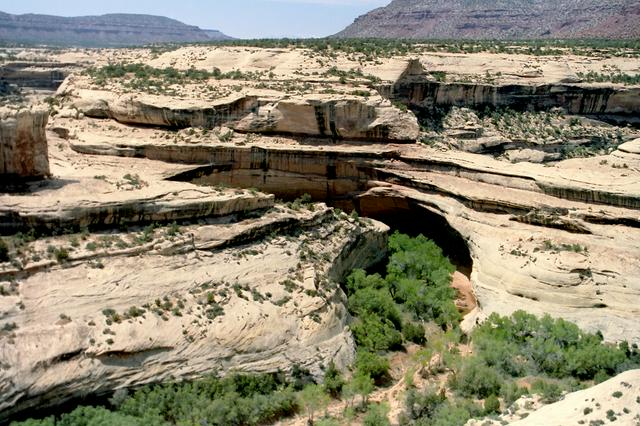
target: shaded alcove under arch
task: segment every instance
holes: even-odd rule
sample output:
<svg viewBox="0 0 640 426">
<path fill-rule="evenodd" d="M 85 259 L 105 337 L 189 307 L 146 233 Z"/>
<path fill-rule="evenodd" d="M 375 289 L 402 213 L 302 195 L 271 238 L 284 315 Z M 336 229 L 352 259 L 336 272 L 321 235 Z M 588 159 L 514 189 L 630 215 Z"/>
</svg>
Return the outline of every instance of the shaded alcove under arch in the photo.
<svg viewBox="0 0 640 426">
<path fill-rule="evenodd" d="M 462 235 L 449 224 L 445 217 L 432 211 L 423 205 L 413 200 L 388 194 L 381 196 L 372 197 L 365 194 L 353 200 L 355 207 L 359 214 L 382 222 L 389 226 L 392 231 L 398 231 L 413 236 L 421 234 L 435 242 L 461 273 L 470 278 L 473 265 L 472 258 L 467 243 Z"/>
<path fill-rule="evenodd" d="M 277 152 L 269 153 L 269 162 L 265 159 L 266 154 L 260 150 L 258 158 L 262 160 L 235 164 L 200 166 L 175 176 L 170 180 L 187 181 L 198 185 L 252 188 L 275 195 L 277 199 L 291 201 L 304 194 L 309 194 L 313 201 L 326 203 L 330 206 L 340 208 L 349 213 L 354 209 L 362 216 L 378 220 L 388 225 L 392 231 L 399 231 L 415 237 L 421 233 L 438 244 L 456 267 L 458 271 L 470 278 L 472 267 L 472 260 L 466 240 L 448 222 L 444 216 L 433 211 L 416 201 L 391 191 L 367 191 L 373 186 L 373 182 L 384 181 L 384 177 L 365 163 L 363 159 L 350 161 L 335 158 L 329 154 L 299 158 L 294 162 L 288 161 L 285 154 Z"/>
</svg>

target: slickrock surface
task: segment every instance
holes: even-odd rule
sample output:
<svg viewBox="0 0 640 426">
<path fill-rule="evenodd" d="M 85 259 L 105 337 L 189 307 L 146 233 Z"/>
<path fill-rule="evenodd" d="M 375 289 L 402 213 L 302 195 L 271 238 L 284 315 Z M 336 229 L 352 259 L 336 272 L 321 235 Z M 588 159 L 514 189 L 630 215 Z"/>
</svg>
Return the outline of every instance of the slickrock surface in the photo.
<svg viewBox="0 0 640 426">
<path fill-rule="evenodd" d="M 159 177 L 183 168 L 141 159 L 82 156 L 69 151 L 61 140 L 49 135 L 54 145 L 52 172 L 58 177 L 30 197 L 4 195 L 2 205 L 14 210 L 7 217 L 30 215 L 43 222 L 56 223 L 71 215 L 73 224 L 119 224 L 120 230 L 41 239 L 23 246 L 14 262 L 0 265 L 2 323 L 12 325 L 0 331 L 0 410 L 3 418 L 32 406 L 54 405 L 79 395 L 108 393 L 118 388 L 171 379 L 191 378 L 217 371 L 289 371 L 295 363 L 320 376 L 321 366 L 333 359 L 342 368 L 353 361 L 354 350 L 343 293 L 338 284 L 352 268 L 365 267 L 380 259 L 386 248 L 386 225 L 368 220 L 354 221 L 319 204 L 294 210 L 282 206 L 273 208 L 273 196 L 251 191 L 197 187 L 187 183 L 159 181 Z M 127 223 L 144 223 L 190 217 L 193 223 L 156 229 L 127 227 Z M 115 207 L 120 205 L 139 216 L 119 216 Z M 123 171 L 135 172 L 136 184 L 120 177 Z M 146 217 L 144 211 L 150 208 L 154 211 Z M 55 182 L 66 186 L 55 190 Z"/>
<path fill-rule="evenodd" d="M 103 66 L 106 62 L 143 63 L 180 70 L 217 68 L 227 74 L 169 84 L 160 78 L 137 79 L 134 73 L 102 79 L 97 72 L 68 77 L 51 103 L 47 137 L 52 178 L 27 185 L 22 193 L 0 194 L 0 232 L 9 236 L 12 258 L 0 266 L 0 415 L 5 417 L 45 401 L 51 404 L 76 396 L 173 378 L 191 378 L 216 370 L 289 371 L 296 362 L 321 376 L 320 365 L 332 359 L 344 366 L 353 359 L 353 347 L 344 295 L 337 284 L 351 268 L 368 266 L 383 256 L 388 227 L 378 222 L 345 216 L 323 206 L 276 203 L 275 198 L 290 200 L 307 193 L 317 200 L 435 238 L 468 271 L 477 305 L 462 325 L 468 330 L 493 311 L 506 315 L 518 309 L 570 319 L 589 331 L 600 330 L 608 341 L 640 342 L 640 141 L 637 129 L 607 124 L 609 110 L 593 117 L 590 110 L 522 113 L 508 117 L 520 133 L 506 131 L 500 118 L 472 111 L 476 97 L 512 83 L 519 87 L 535 87 L 546 79 L 551 91 L 567 74 L 619 60 L 637 69 L 638 59 L 589 58 L 565 71 L 554 68 L 553 60 L 522 56 L 426 54 L 417 61 L 398 56 L 378 64 L 356 55 L 336 54 L 336 70 L 324 55 L 305 49 L 212 48 L 199 45 L 156 54 L 146 49 L 94 52 L 66 51 L 51 54 L 61 61 L 83 58 L 87 66 Z M 425 103 L 439 97 L 420 90 L 438 82 L 441 91 L 468 73 L 476 78 L 465 83 L 469 94 L 434 125 L 435 110 Z M 519 66 L 540 61 L 535 85 L 514 74 L 489 85 L 476 73 L 489 63 L 506 68 L 511 61 Z M 571 84 L 581 97 L 594 87 L 611 91 L 610 99 L 638 88 L 603 84 Z M 451 81 L 435 82 L 429 60 L 457 71 Z M 618 112 L 634 117 L 638 103 L 629 97 Z M 397 83 L 408 84 L 410 96 L 403 99 Z M 30 228 L 46 235 L 32 242 Z M 53 229 L 66 230 L 66 236 L 50 236 Z"/>
<path fill-rule="evenodd" d="M 560 401 L 532 411 L 524 409 L 525 405 L 531 398 L 525 397 L 515 402 L 519 408 L 513 414 L 500 416 L 500 421 L 489 419 L 468 421 L 467 426 L 494 426 L 508 424 L 516 426 L 537 426 L 542 424 L 552 426 L 576 426 L 584 424 L 606 424 L 611 423 L 627 425 L 636 425 L 640 420 L 640 405 L 637 400 L 640 396 L 640 370 L 630 370 L 590 388 L 565 395 Z"/>
</svg>

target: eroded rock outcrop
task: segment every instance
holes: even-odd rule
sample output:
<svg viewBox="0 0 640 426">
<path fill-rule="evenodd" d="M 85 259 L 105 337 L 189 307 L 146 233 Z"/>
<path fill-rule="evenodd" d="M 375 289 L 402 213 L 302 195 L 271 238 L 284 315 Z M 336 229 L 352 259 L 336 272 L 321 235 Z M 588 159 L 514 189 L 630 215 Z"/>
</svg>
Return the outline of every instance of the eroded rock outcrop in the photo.
<svg viewBox="0 0 640 426">
<path fill-rule="evenodd" d="M 291 371 L 295 363 L 321 377 L 321 367 L 331 361 L 344 368 L 354 360 L 354 344 L 349 330 L 346 297 L 338 284 L 352 268 L 367 267 L 384 257 L 388 227 L 376 221 L 356 220 L 320 204 L 303 206 L 296 210 L 274 204 L 274 196 L 253 190 L 201 186 L 163 179 L 188 168 L 139 158 L 93 156 L 86 159 L 63 146 L 67 142 L 52 135 L 55 176 L 30 194 L 4 194 L 0 201 L 9 233 L 34 227 L 43 232 L 81 225 L 100 228 L 98 232 L 25 240 L 4 238 L 12 248 L 10 261 L 0 263 L 0 312 L 0 419 L 5 419 L 31 408 L 55 405 L 82 395 L 108 395 L 116 389 L 235 370 L 257 372 Z"/>
<path fill-rule="evenodd" d="M 294 134 L 312 136 L 330 137 L 336 139 L 352 139 L 400 141 L 413 141 L 419 137 L 419 128 L 413 114 L 404 113 L 379 99 L 365 100 L 355 97 L 339 99 L 315 95 L 278 101 L 261 106 L 258 110 L 239 121 L 235 129 L 244 132 L 282 134 Z"/>
<path fill-rule="evenodd" d="M 544 84 L 540 85 L 520 84 L 501 85 L 474 83 L 449 83 L 430 81 L 413 77 L 409 80 L 398 81 L 392 88 L 392 98 L 405 102 L 415 107 L 429 110 L 440 107 L 466 107 L 482 110 L 486 108 L 510 108 L 518 110 L 545 110 L 560 106 L 569 113 L 581 115 L 607 115 L 625 117 L 632 120 L 640 114 L 640 88 L 635 87 L 625 88 L 603 87 L 575 84 Z"/>
<path fill-rule="evenodd" d="M 528 164 L 508 164 L 478 155 L 450 151 L 442 152 L 405 146 L 390 147 L 383 145 L 320 147 L 268 146 L 268 138 L 263 146 L 257 141 L 250 147 L 179 144 L 180 158 L 209 158 L 211 164 L 180 173 L 178 178 L 200 184 L 257 187 L 284 197 L 295 197 L 306 191 L 319 199 L 328 199 L 343 207 L 356 206 L 361 214 L 375 218 L 405 217 L 404 222 L 427 222 L 424 229 L 433 234 L 447 227 L 458 233 L 470 252 L 473 263 L 472 281 L 479 304 L 478 316 L 494 312 L 509 314 L 526 303 L 527 309 L 538 314 L 546 313 L 567 318 L 592 331 L 601 330 L 608 340 L 626 339 L 640 343 L 640 334 L 634 325 L 639 314 L 633 301 L 640 297 L 639 281 L 640 267 L 637 257 L 639 193 L 635 170 L 640 160 L 626 159 L 627 169 L 614 157 L 569 160 L 556 167 Z M 101 149 L 114 153 L 132 151 L 171 162 L 169 156 L 161 156 L 163 145 L 140 142 L 114 145 L 105 144 Z M 91 145 L 74 140 L 74 150 L 91 150 Z"/>
<path fill-rule="evenodd" d="M 180 235 L 190 235 L 181 245 L 166 253 L 151 244 L 150 251 L 132 255 L 108 255 L 108 248 L 99 258 L 101 269 L 95 269 L 96 256 L 82 260 L 69 259 L 64 267 L 53 266 L 50 270 L 20 276 L 17 294 L 0 298 L 0 305 L 13 329 L 0 334 L 0 410 L 2 418 L 30 407 L 57 404 L 78 395 L 107 393 L 119 388 L 173 379 L 192 378 L 208 373 L 234 370 L 258 372 L 290 371 L 294 364 L 307 368 L 315 375 L 321 375 L 321 367 L 332 359 L 341 368 L 353 362 L 354 346 L 347 324 L 346 297 L 336 282 L 352 267 L 365 267 L 378 260 L 385 250 L 387 226 L 371 222 L 357 224 L 336 216 L 324 208 L 316 207 L 313 212 L 275 211 L 257 220 L 238 223 L 190 226 L 181 230 Z M 284 235 L 265 240 L 259 236 L 277 233 L 277 229 L 305 230 L 306 238 L 295 240 Z M 236 241 L 245 242 L 241 248 L 224 248 L 236 245 Z"/>
<path fill-rule="evenodd" d="M 306 95 L 294 97 L 278 97 L 238 96 L 211 102 L 192 100 L 178 100 L 166 96 L 136 95 L 117 96 L 108 92 L 81 89 L 73 91 L 73 85 L 63 85 L 59 93 L 68 93 L 69 89 L 77 96 L 72 105 L 78 111 L 90 117 L 115 119 L 123 123 L 151 125 L 173 128 L 200 127 L 209 129 L 221 126 L 226 126 L 240 132 L 298 135 L 339 139 L 355 139 L 385 141 L 415 141 L 419 135 L 419 128 L 415 115 L 401 111 L 379 96 L 366 99 L 358 96 L 339 97 L 323 95 Z"/>
<path fill-rule="evenodd" d="M 50 175 L 47 142 L 45 128 L 48 118 L 48 113 L 45 109 L 15 110 L 3 107 L 0 111 L 0 170 L 1 184 L 11 184 L 21 179 L 40 178 Z"/>
</svg>

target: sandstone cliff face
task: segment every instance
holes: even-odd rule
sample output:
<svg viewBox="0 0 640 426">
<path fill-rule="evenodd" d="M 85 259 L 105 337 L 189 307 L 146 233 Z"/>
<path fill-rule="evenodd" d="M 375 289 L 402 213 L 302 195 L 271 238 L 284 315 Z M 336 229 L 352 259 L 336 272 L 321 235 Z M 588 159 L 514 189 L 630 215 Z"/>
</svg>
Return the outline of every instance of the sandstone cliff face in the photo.
<svg viewBox="0 0 640 426">
<path fill-rule="evenodd" d="M 402 140 L 411 141 L 418 137 L 418 127 L 414 117 L 410 114 L 405 114 L 390 105 L 386 105 L 380 99 L 364 100 L 355 98 L 347 99 L 334 99 L 317 96 L 307 96 L 298 99 L 282 100 L 261 106 L 257 111 L 240 120 L 235 129 L 243 132 L 293 134 L 327 137 L 338 139 L 358 139 L 390 141 Z"/>
<path fill-rule="evenodd" d="M 449 107 L 453 106 L 474 108 L 480 110 L 489 107 L 513 108 L 519 110 L 544 110 L 554 107 L 560 106 L 570 114 L 587 115 L 614 115 L 635 119 L 640 113 L 640 88 L 634 87 L 627 88 L 597 87 L 576 84 L 570 85 L 557 84 L 551 85 L 502 85 L 458 83 L 445 83 L 422 80 L 414 76 L 409 79 L 399 81 L 390 89 L 391 97 L 419 108 Z"/>
<path fill-rule="evenodd" d="M 259 219 L 237 223 L 191 226 L 182 230 L 170 250 L 162 249 L 159 240 L 133 255 L 104 252 L 98 255 L 71 257 L 65 267 L 54 266 L 48 271 L 35 270 L 21 275 L 18 294 L 0 299 L 3 311 L 9 311 L 4 319 L 16 325 L 14 332 L 1 334 L 0 409 L 2 418 L 31 407 L 60 403 L 77 395 L 109 393 L 118 388 L 174 379 L 192 378 L 215 371 L 289 372 L 294 363 L 307 368 L 316 376 L 322 375 L 321 366 L 332 360 L 341 368 L 353 362 L 354 346 L 347 324 L 346 297 L 335 281 L 343 279 L 348 267 L 366 267 L 385 254 L 387 226 L 371 222 L 357 224 L 335 216 L 320 205 L 313 212 L 273 211 Z M 298 240 L 276 235 L 281 229 L 304 229 L 308 238 Z M 129 316 L 132 305 L 145 312 Z M 101 260 L 102 269 L 91 268 L 97 259 Z M 108 312 L 118 312 L 121 320 Z"/>
<path fill-rule="evenodd" d="M 300 135 L 338 139 L 357 139 L 385 141 L 413 141 L 419 136 L 419 127 L 414 114 L 404 113 L 379 96 L 368 99 L 353 96 L 340 98 L 322 95 L 308 95 L 297 97 L 268 98 L 253 96 L 243 96 L 211 102 L 178 100 L 160 96 L 127 95 L 117 96 L 105 91 L 77 90 L 64 84 L 58 93 L 73 91 L 76 97 L 72 105 L 89 117 L 112 118 L 123 123 L 153 125 L 174 128 L 199 127 L 212 128 L 224 125 L 240 132 Z"/>
<path fill-rule="evenodd" d="M 10 184 L 18 179 L 29 178 L 41 178 L 49 175 L 49 165 L 47 139 L 45 133 L 45 128 L 48 118 L 48 112 L 43 109 L 21 110 L 16 111 L 4 107 L 0 112 L 0 175 L 2 182 Z"/>
<path fill-rule="evenodd" d="M 386 249 L 387 226 L 373 221 L 351 219 L 320 204 L 295 210 L 274 203 L 274 196 L 251 190 L 199 186 L 163 179 L 186 167 L 142 159 L 82 155 L 64 147 L 65 141 L 51 134 L 54 179 L 42 183 L 30 194 L 3 194 L 0 198 L 0 231 L 13 233 L 35 227 L 41 231 L 83 225 L 102 230 L 98 233 L 44 238 L 28 243 L 12 253 L 13 261 L 0 263 L 0 309 L 3 313 L 0 337 L 0 420 L 37 406 L 55 405 L 82 395 L 109 395 L 115 389 L 234 370 L 258 372 L 290 371 L 294 363 L 308 369 L 320 378 L 323 366 L 331 360 L 343 368 L 354 360 L 354 344 L 349 330 L 345 296 L 338 284 L 352 268 L 366 267 L 380 260 Z M 68 256 L 58 261 L 51 253 L 50 247 L 67 250 Z M 157 228 L 144 231 L 142 226 L 158 221 Z M 165 225 L 178 219 L 179 227 Z"/>
<path fill-rule="evenodd" d="M 634 38 L 639 36 L 640 6 L 636 0 L 616 0 L 605 2 L 594 0 L 581 1 L 519 0 L 482 1 L 404 0 L 394 0 L 388 6 L 376 9 L 356 19 L 354 23 L 335 36 L 340 37 L 363 37 L 441 39 L 508 39 L 573 38 Z"/>
<path fill-rule="evenodd" d="M 0 68 L 0 78 L 2 81 L 22 87 L 41 88 L 52 90 L 57 89 L 67 76 L 77 69 L 77 65 L 73 63 L 39 62 L 14 62 L 3 64 Z"/>
</svg>

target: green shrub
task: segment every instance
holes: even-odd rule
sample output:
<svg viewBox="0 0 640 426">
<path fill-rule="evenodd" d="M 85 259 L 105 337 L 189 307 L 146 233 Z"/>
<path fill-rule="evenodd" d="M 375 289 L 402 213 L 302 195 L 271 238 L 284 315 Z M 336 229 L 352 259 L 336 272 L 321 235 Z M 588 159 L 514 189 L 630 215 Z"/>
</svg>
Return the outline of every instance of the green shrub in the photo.
<svg viewBox="0 0 640 426">
<path fill-rule="evenodd" d="M 433 388 L 429 388 L 424 391 L 420 392 L 414 389 L 409 390 L 405 399 L 405 415 L 414 420 L 422 418 L 430 419 L 434 417 L 437 411 L 446 400 L 444 393 L 438 392 Z"/>
<path fill-rule="evenodd" d="M 561 396 L 563 391 L 560 385 L 556 383 L 544 380 L 536 380 L 531 387 L 531 392 L 542 396 L 542 402 L 547 403 L 551 403 L 555 402 L 559 400 Z"/>
<path fill-rule="evenodd" d="M 519 387 L 516 383 L 510 382 L 512 383 L 506 383 L 501 387 L 501 391 L 500 395 L 503 399 L 507 407 L 511 405 L 522 396 L 528 394 L 527 388 Z"/>
<path fill-rule="evenodd" d="M 365 271 L 361 269 L 356 269 L 348 276 L 346 286 L 349 294 L 352 294 L 361 289 L 370 288 L 378 290 L 388 288 L 388 283 L 378 274 L 367 275 Z"/>
<path fill-rule="evenodd" d="M 402 343 L 402 336 L 400 332 L 396 330 L 393 324 L 388 320 L 377 316 L 373 314 L 366 313 L 361 315 L 355 323 L 351 325 L 351 329 L 358 347 L 370 351 L 383 351 L 397 349 L 401 347 Z"/>
<path fill-rule="evenodd" d="M 385 404 L 371 404 L 368 409 L 367 413 L 363 421 L 363 426 L 390 426 L 391 424 L 388 418 L 389 407 Z"/>
<path fill-rule="evenodd" d="M 370 377 L 374 380 L 377 385 L 387 383 L 390 379 L 389 371 L 390 367 L 389 360 L 383 357 L 365 350 L 358 350 L 355 363 L 356 370 L 356 374 L 359 374 Z"/>
<path fill-rule="evenodd" d="M 623 369 L 630 369 L 637 365 L 631 351 L 604 343 L 601 335 L 583 332 L 574 324 L 562 319 L 554 319 L 547 315 L 540 318 L 522 311 L 517 311 L 510 317 L 502 317 L 493 313 L 487 321 L 474 330 L 472 337 L 477 353 L 488 365 L 497 367 L 501 372 L 515 377 L 527 375 L 547 374 L 556 378 L 575 377 L 581 380 L 591 380 L 597 375 L 612 375 Z"/>
<path fill-rule="evenodd" d="M 298 395 L 299 406 L 302 407 L 308 418 L 308 424 L 313 424 L 315 413 L 325 409 L 329 402 L 329 397 L 323 390 L 321 386 L 312 384 L 305 387 Z"/>
<path fill-rule="evenodd" d="M 406 340 L 415 343 L 419 345 L 423 345 L 426 343 L 425 330 L 422 325 L 409 322 L 405 322 L 402 329 L 402 333 L 405 339 Z"/>
<path fill-rule="evenodd" d="M 310 385 L 315 384 L 315 381 L 312 375 L 308 369 L 299 365 L 300 364 L 295 363 L 292 367 L 291 377 L 294 390 L 299 391 Z"/>
<path fill-rule="evenodd" d="M 401 329 L 402 322 L 399 310 L 388 289 L 375 289 L 368 287 L 357 290 L 354 294 L 349 297 L 349 308 L 352 313 L 359 316 L 370 314 L 374 315 L 382 320 L 388 320 L 396 330 Z"/>
<path fill-rule="evenodd" d="M 81 406 L 69 413 L 62 415 L 58 421 L 49 423 L 45 422 L 41 423 L 24 423 L 23 426 L 37 424 L 43 426 L 47 425 L 70 426 L 116 425 L 129 426 L 146 426 L 146 420 L 132 416 L 111 411 L 102 407 L 83 407 Z"/>
<path fill-rule="evenodd" d="M 55 249 L 54 252 L 55 257 L 58 263 L 64 263 L 68 260 L 70 255 L 68 250 L 64 247 L 60 247 L 62 248 Z"/>
<path fill-rule="evenodd" d="M 466 397 L 471 397 L 483 399 L 493 395 L 499 394 L 503 381 L 495 369 L 491 368 L 476 358 L 470 358 L 464 363 L 462 367 L 450 381 L 451 386 L 455 389 L 462 395 Z"/>
<path fill-rule="evenodd" d="M 346 382 L 341 372 L 336 368 L 335 364 L 332 360 L 328 366 L 326 370 L 323 384 L 325 392 L 334 398 L 339 398 L 342 391 L 342 389 Z"/>
<path fill-rule="evenodd" d="M 500 413 L 500 408 L 501 408 L 499 399 L 494 395 L 491 395 L 485 399 L 484 404 L 484 411 L 486 415 L 496 414 Z"/>
</svg>

